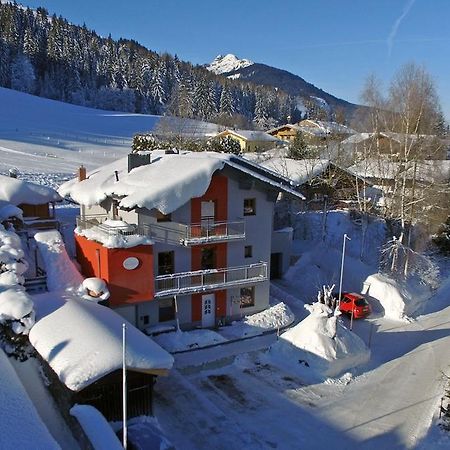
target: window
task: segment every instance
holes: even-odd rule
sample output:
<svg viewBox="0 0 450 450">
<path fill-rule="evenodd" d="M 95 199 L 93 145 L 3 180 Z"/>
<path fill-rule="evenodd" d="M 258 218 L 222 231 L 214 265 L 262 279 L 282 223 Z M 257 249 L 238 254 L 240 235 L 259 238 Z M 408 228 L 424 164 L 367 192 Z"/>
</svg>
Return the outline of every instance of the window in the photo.
<svg viewBox="0 0 450 450">
<path fill-rule="evenodd" d="M 255 215 L 256 213 L 256 200 L 253 198 L 249 199 L 244 199 L 244 216 Z"/>
<path fill-rule="evenodd" d="M 205 270 L 214 269 L 216 268 L 216 248 L 214 247 L 208 247 L 206 248 L 202 248 L 201 251 L 201 270 Z"/>
<path fill-rule="evenodd" d="M 171 220 L 171 214 L 163 214 L 157 210 L 156 216 L 157 222 L 170 222 Z"/>
<path fill-rule="evenodd" d="M 248 287 L 244 288 L 241 288 L 240 293 L 240 308 L 245 308 L 254 306 L 255 304 L 254 287 Z"/>
<path fill-rule="evenodd" d="M 158 275 L 166 275 L 171 274 L 175 272 L 174 261 L 174 254 L 173 250 L 168 252 L 162 252 L 158 253 Z"/>
<path fill-rule="evenodd" d="M 149 315 L 145 315 L 142 317 L 143 323 L 144 325 L 148 325 L 149 323 Z"/>
<path fill-rule="evenodd" d="M 244 249 L 244 257 L 247 258 L 251 258 L 252 256 L 252 246 L 245 246 Z"/>
<path fill-rule="evenodd" d="M 175 319 L 175 301 L 173 297 L 169 298 L 159 300 L 159 322 L 161 322 L 170 321 Z"/>
</svg>

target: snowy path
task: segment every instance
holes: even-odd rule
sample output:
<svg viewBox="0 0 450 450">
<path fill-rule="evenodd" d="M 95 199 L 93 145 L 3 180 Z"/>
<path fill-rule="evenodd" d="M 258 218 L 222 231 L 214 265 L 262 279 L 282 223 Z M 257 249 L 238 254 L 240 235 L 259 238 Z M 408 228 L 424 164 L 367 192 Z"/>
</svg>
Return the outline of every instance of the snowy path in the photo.
<svg viewBox="0 0 450 450">
<path fill-rule="evenodd" d="M 450 364 L 450 306 L 443 311 L 424 317 L 419 321 L 392 329 L 377 333 L 374 338 L 372 350 L 375 358 L 383 357 L 387 360 L 378 367 L 360 377 L 355 382 L 348 385 L 345 391 L 345 402 L 332 400 L 322 405 L 321 416 L 337 426 L 360 442 L 358 448 L 414 448 L 427 431 L 443 390 L 441 373 L 447 370 Z"/>
<path fill-rule="evenodd" d="M 189 449 L 229 448 L 264 449 L 276 448 L 283 449 L 301 448 L 314 449 L 407 449 L 416 447 L 426 433 L 442 393 L 442 371 L 448 372 L 450 358 L 450 306 L 441 311 L 425 316 L 412 323 L 391 322 L 381 318 L 356 323 L 355 329 L 366 342 L 371 325 L 376 331 L 372 338 L 372 358 L 363 374 L 347 384 L 338 380 L 315 385 L 304 385 L 300 379 L 275 367 L 255 361 L 253 356 L 242 356 L 243 362 L 208 371 L 174 372 L 169 378 L 159 380 L 156 389 L 156 414 L 166 432 L 178 448 Z M 241 348 L 241 352 L 255 350 Z"/>
</svg>

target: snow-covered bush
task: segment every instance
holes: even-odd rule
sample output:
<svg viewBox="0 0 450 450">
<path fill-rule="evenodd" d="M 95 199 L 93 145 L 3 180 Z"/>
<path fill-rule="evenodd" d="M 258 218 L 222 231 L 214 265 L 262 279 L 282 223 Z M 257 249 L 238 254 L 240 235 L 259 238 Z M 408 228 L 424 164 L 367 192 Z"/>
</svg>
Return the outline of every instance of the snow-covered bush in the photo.
<svg viewBox="0 0 450 450">
<path fill-rule="evenodd" d="M 34 304 L 22 285 L 24 281 L 23 274 L 27 271 L 28 265 L 24 258 L 24 253 L 22 247 L 21 240 L 14 231 L 6 230 L 4 226 L 0 225 L 0 323 L 7 334 L 20 335 L 28 333 L 34 323 Z"/>
<path fill-rule="evenodd" d="M 212 151 L 228 153 L 232 153 L 233 154 L 238 155 L 242 152 L 241 147 L 238 141 L 229 136 L 224 136 L 226 137 L 215 138 L 208 141 L 208 149 Z"/>
<path fill-rule="evenodd" d="M 99 278 L 92 277 L 90 278 L 86 278 L 79 287 L 78 291 L 81 297 L 86 300 L 96 302 L 96 303 L 107 300 L 111 296 L 105 281 Z"/>
<path fill-rule="evenodd" d="M 334 314 L 332 310 L 323 303 L 317 302 L 311 305 L 304 305 L 311 314 L 298 324 L 281 335 L 279 340 L 272 346 L 269 352 L 269 356 L 275 363 L 285 365 L 300 371 L 304 375 L 309 371 L 311 375 L 328 376 L 337 376 L 345 371 L 368 361 L 370 355 L 370 351 L 358 336 L 346 328 L 340 320 L 338 315 Z"/>
</svg>

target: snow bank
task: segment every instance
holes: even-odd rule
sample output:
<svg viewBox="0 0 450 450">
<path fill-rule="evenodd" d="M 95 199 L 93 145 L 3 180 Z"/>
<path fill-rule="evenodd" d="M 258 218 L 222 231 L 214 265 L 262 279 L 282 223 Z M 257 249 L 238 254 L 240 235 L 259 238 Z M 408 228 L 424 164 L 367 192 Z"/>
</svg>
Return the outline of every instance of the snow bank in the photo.
<svg viewBox="0 0 450 450">
<path fill-rule="evenodd" d="M 89 405 L 83 405 L 75 404 L 70 410 L 70 414 L 76 418 L 86 434 L 95 450 L 122 450 L 122 446 L 120 442 L 109 424 L 101 413 L 95 408 Z"/>
<path fill-rule="evenodd" d="M 165 333 L 157 335 L 152 339 L 169 352 L 172 352 L 199 348 L 224 342 L 227 340 L 219 334 L 213 331 L 204 329 L 206 330 L 178 331 Z"/>
<path fill-rule="evenodd" d="M 270 357 L 277 363 L 293 367 L 304 372 L 308 370 L 320 376 L 336 376 L 351 368 L 367 362 L 370 356 L 370 351 L 359 337 L 344 326 L 337 316 L 333 315 L 331 310 L 323 304 L 316 303 L 304 306 L 311 314 L 298 324 L 281 335 L 279 340 L 269 350 Z"/>
<path fill-rule="evenodd" d="M 40 253 L 43 259 L 45 268 L 47 273 L 47 286 L 49 291 L 57 291 L 69 288 L 77 288 L 82 283 L 83 279 L 81 275 L 78 271 L 67 253 L 61 234 L 55 230 L 40 232 L 35 234 L 34 238 Z"/>
<path fill-rule="evenodd" d="M 151 373 L 155 370 L 169 370 L 173 364 L 173 357 L 112 310 L 92 302 L 83 301 L 74 295 L 67 299 L 63 306 L 38 321 L 31 330 L 29 337 L 31 343 L 42 357 L 46 360 L 62 382 L 70 389 L 74 391 L 79 391 L 106 375 L 122 367 L 122 324 L 127 322 L 127 342 L 126 363 L 128 369 Z M 53 293 L 56 297 L 61 294 Z"/>
<path fill-rule="evenodd" d="M 2 175 L 0 175 L 0 200 L 16 206 L 22 203 L 36 205 L 56 201 L 61 201 L 62 199 L 60 195 L 53 189 L 49 187 Z"/>
<path fill-rule="evenodd" d="M 45 426 L 28 396 L 23 386 L 20 382 L 15 371 L 1 348 L 0 351 L 0 403 L 2 410 L 0 417 L 0 449 L 7 450 L 27 449 L 32 448 L 36 450 L 47 450 L 58 449 L 59 447 Z"/>
<path fill-rule="evenodd" d="M 245 323 L 251 326 L 258 327 L 267 330 L 275 329 L 284 327 L 290 325 L 294 321 L 295 317 L 287 305 L 281 302 L 259 313 L 248 316 L 245 317 L 244 322 Z"/>
<path fill-rule="evenodd" d="M 430 297 L 430 290 L 425 286 L 411 280 L 407 285 L 402 282 L 398 282 L 385 275 L 377 273 L 370 276 L 366 279 L 365 283 L 367 287 L 367 294 L 372 297 L 378 300 L 384 309 L 385 317 L 395 320 L 404 320 L 415 312 L 424 301 Z"/>
</svg>

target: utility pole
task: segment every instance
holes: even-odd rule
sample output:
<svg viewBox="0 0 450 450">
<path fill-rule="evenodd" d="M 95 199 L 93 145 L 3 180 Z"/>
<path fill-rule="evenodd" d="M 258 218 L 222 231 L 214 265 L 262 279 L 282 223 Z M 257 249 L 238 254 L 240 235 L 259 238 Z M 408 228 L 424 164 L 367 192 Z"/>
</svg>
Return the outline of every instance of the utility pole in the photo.
<svg viewBox="0 0 450 450">
<path fill-rule="evenodd" d="M 122 387 L 123 413 L 123 448 L 126 450 L 127 448 L 127 391 L 126 368 L 126 325 L 127 324 L 123 323 L 122 328 L 122 343 L 123 347 L 122 350 L 123 365 L 122 363 L 123 379 Z"/>
<path fill-rule="evenodd" d="M 339 287 L 338 306 L 339 309 L 340 305 L 342 293 L 342 285 L 343 279 L 344 263 L 345 257 L 346 241 L 351 239 L 347 234 L 343 234 L 343 246 L 341 260 L 340 280 Z"/>
</svg>

